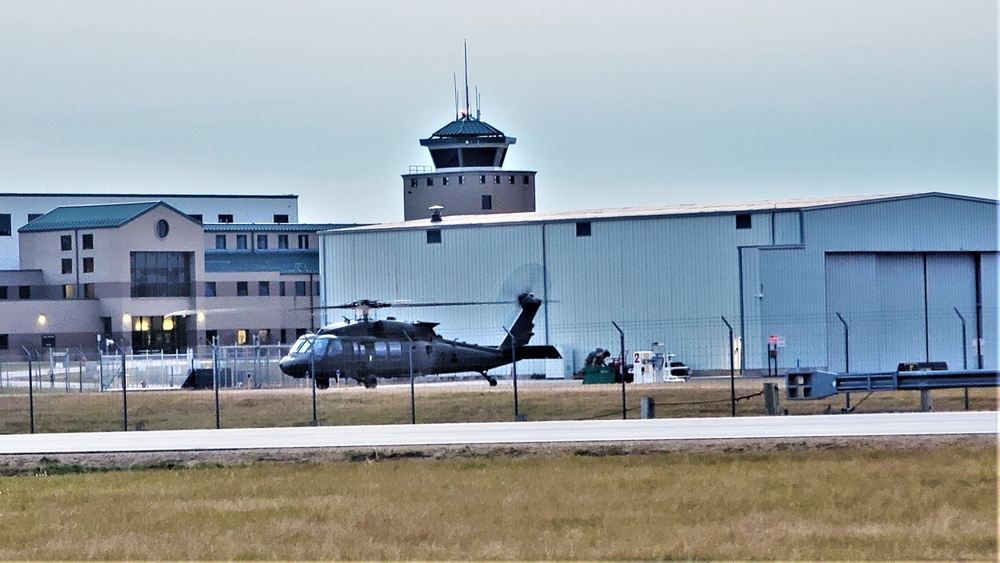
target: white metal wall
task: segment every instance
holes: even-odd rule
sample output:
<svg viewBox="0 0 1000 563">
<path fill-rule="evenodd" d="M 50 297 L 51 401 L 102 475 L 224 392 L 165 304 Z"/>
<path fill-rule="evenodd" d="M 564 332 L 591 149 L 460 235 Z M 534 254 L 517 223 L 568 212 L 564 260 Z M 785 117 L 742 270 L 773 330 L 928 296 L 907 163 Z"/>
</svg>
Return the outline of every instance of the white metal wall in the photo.
<svg viewBox="0 0 1000 563">
<path fill-rule="evenodd" d="M 546 302 L 536 319 L 536 342 L 558 345 L 580 365 L 585 354 L 598 346 L 618 352 L 618 334 L 611 321 L 624 328 L 627 350 L 647 349 L 655 340 L 697 370 L 728 369 L 728 338 L 723 315 L 743 338 L 746 369 L 766 369 L 766 338 L 772 334 L 784 336 L 786 346 L 779 351 L 779 368 L 843 368 L 843 327 L 834 314 L 841 311 L 851 330 L 851 369 L 882 367 L 931 355 L 943 355 L 950 366 L 959 357 L 956 306 L 966 318 L 969 339 L 974 338 L 975 304 L 968 304 L 969 256 L 983 250 L 985 357 L 987 367 L 996 366 L 996 204 L 945 196 L 931 196 L 809 210 L 753 213 L 751 229 L 736 229 L 734 213 L 591 220 L 591 236 L 577 236 L 576 221 L 449 226 L 447 215 L 442 223 L 409 224 L 404 228 L 338 231 L 322 235 L 323 296 L 328 305 L 364 298 L 420 301 L 508 300 L 510 305 L 384 311 L 401 318 L 440 322 L 441 335 L 487 344 L 501 341 L 502 328 L 518 312 L 513 300 L 520 291 L 533 291 Z M 923 321 L 923 253 L 928 253 L 928 317 L 933 323 Z M 441 228 L 442 243 L 427 244 L 427 228 Z M 966 296 L 954 304 L 938 296 Z M 925 339 L 925 323 L 934 325 Z"/>
</svg>

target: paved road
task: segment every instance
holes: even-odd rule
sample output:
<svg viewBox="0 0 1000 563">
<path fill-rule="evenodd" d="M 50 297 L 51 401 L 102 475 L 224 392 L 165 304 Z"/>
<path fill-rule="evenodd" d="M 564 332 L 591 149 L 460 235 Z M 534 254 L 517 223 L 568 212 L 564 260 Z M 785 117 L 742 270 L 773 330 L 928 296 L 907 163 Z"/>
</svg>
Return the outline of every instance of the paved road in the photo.
<svg viewBox="0 0 1000 563">
<path fill-rule="evenodd" d="M 0 454 L 93 453 L 335 447 L 369 447 L 474 444 L 501 444 L 652 441 L 671 440 L 917 435 L 998 434 L 998 412 L 976 412 L 856 414 L 767 417 L 706 418 L 597 421 L 572 421 L 313 427 L 242 429 L 0 435 Z"/>
</svg>

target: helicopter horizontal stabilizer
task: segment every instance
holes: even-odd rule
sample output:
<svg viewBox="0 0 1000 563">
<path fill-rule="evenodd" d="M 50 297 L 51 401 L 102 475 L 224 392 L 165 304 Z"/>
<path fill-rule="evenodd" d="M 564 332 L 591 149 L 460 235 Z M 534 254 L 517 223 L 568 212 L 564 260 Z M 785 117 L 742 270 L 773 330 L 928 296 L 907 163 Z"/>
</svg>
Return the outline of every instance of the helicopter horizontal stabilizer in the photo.
<svg viewBox="0 0 1000 563">
<path fill-rule="evenodd" d="M 562 357 L 558 350 L 554 346 L 546 345 L 535 345 L 533 346 L 520 346 L 515 349 L 516 358 L 518 361 L 532 359 L 561 359 Z"/>
</svg>

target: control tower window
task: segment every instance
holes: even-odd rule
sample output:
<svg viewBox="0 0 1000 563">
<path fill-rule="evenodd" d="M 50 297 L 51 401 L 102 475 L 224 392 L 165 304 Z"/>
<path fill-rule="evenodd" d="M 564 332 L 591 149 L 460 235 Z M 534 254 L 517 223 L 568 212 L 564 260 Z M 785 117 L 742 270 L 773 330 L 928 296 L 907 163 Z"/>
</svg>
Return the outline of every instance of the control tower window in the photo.
<svg viewBox="0 0 1000 563">
<path fill-rule="evenodd" d="M 432 159 L 436 168 L 455 168 L 460 166 L 459 155 L 459 151 L 456 147 L 452 149 L 436 149 L 431 151 Z M 470 165 L 466 158 L 465 166 L 469 166 Z"/>
</svg>

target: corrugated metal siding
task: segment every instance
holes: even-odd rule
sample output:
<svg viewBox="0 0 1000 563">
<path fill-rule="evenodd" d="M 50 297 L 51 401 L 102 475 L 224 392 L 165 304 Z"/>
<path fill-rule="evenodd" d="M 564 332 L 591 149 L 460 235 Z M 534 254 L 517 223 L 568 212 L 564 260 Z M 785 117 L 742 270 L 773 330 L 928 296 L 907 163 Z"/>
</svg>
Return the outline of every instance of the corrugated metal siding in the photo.
<svg viewBox="0 0 1000 563">
<path fill-rule="evenodd" d="M 989 369 L 997 369 L 1000 364 L 998 357 L 998 350 L 1000 346 L 1000 302 L 1000 260 L 997 253 L 982 253 L 980 262 L 982 295 L 982 322 L 983 342 L 981 350 L 982 354 L 983 366 Z M 970 349 L 969 361 L 972 368 L 978 367 L 974 347 Z M 974 331 L 970 327 L 976 323 L 967 317 L 967 331 L 971 338 L 975 338 Z"/>
<path fill-rule="evenodd" d="M 779 348 L 778 365 L 781 370 L 789 369 L 798 366 L 802 368 L 827 368 L 826 346 L 827 338 L 824 279 L 824 253 L 803 248 L 762 249 L 760 260 L 761 265 L 760 284 L 762 288 L 761 309 L 762 322 L 760 334 L 755 335 L 759 351 L 755 357 L 756 363 L 747 367 L 767 368 L 765 340 L 771 335 L 784 336 L 785 347 Z"/>
<path fill-rule="evenodd" d="M 581 364 L 584 354 L 599 346 L 618 354 L 618 335 L 611 320 L 624 328 L 628 350 L 648 349 L 653 341 L 665 342 L 667 349 L 696 369 L 728 369 L 728 340 L 723 315 L 740 331 L 739 247 L 745 255 L 744 284 L 755 285 L 758 292 L 744 291 L 747 368 L 766 368 L 764 340 L 770 333 L 787 337 L 778 364 L 784 371 L 798 359 L 803 367 L 843 368 L 843 328 L 833 313 L 840 311 L 851 324 L 851 369 L 891 365 L 916 353 L 925 356 L 923 312 L 913 313 L 912 303 L 923 304 L 922 284 L 910 286 L 924 275 L 904 253 L 914 246 L 922 251 L 971 249 L 996 250 L 996 205 L 975 201 L 928 197 L 805 211 L 800 222 L 804 225 L 804 248 L 767 248 L 772 244 L 797 244 L 798 212 L 754 212 L 752 229 L 736 229 L 734 214 L 591 220 L 591 237 L 576 237 L 576 221 L 506 223 L 448 228 L 446 217 L 440 244 L 426 244 L 426 229 L 399 228 L 323 234 L 324 296 L 326 303 L 341 303 L 363 298 L 424 301 L 508 300 L 510 304 L 459 308 L 398 309 L 380 313 L 410 319 L 440 322 L 441 335 L 487 344 L 498 343 L 518 310 L 512 301 L 518 292 L 531 290 L 547 301 L 536 319 L 535 342 L 563 346 Z M 987 350 L 996 364 L 996 291 L 986 308 Z M 984 259 L 984 287 L 997 288 L 995 253 Z M 942 278 L 967 269 L 961 260 L 940 262 Z M 893 251 L 898 256 L 881 259 L 872 254 L 825 254 L 842 250 L 852 252 Z M 756 308 L 747 307 L 746 299 L 761 292 Z M 948 328 L 940 336 L 943 347 Z"/>
<path fill-rule="evenodd" d="M 946 361 L 951 369 L 963 369 L 962 351 L 964 343 L 961 332 L 961 321 L 955 311 L 957 308 L 966 321 L 968 331 L 969 319 L 975 319 L 975 262 L 972 254 L 928 254 L 927 259 L 927 315 L 929 360 L 934 361 Z M 970 359 L 971 355 L 967 353 L 965 358 Z"/>
<path fill-rule="evenodd" d="M 998 208 L 996 204 L 935 196 L 803 211 L 806 227 L 805 243 L 814 248 L 822 248 L 830 252 L 903 252 L 996 251 L 997 239 Z"/>
</svg>

